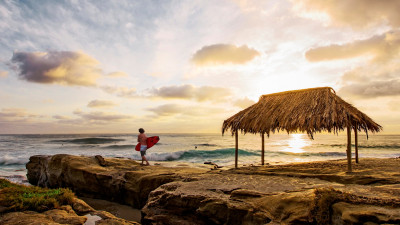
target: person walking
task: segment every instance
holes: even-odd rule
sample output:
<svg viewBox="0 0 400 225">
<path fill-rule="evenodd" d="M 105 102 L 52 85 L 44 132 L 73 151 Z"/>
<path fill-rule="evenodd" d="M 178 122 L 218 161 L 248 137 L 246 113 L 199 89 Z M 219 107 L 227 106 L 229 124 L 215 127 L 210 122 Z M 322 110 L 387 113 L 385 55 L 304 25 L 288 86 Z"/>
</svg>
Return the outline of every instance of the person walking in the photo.
<svg viewBox="0 0 400 225">
<path fill-rule="evenodd" d="M 141 165 L 147 165 L 146 166 L 150 165 L 146 158 L 147 143 L 147 137 L 143 128 L 140 128 L 139 131 L 138 140 L 137 140 L 140 144 L 140 152 L 142 160 Z M 144 164 L 144 160 L 147 163 L 145 164 Z"/>
</svg>

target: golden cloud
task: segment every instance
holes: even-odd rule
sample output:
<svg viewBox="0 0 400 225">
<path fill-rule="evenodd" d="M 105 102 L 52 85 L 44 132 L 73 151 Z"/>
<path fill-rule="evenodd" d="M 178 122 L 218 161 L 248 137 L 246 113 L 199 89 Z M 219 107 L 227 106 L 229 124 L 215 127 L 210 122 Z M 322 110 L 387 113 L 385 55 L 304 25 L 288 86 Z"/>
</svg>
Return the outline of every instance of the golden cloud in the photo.
<svg viewBox="0 0 400 225">
<path fill-rule="evenodd" d="M 199 66 L 215 65 L 228 64 L 244 64 L 252 60 L 257 56 L 261 54 L 254 49 L 250 48 L 245 45 L 238 47 L 234 45 L 224 44 L 216 44 L 214 45 L 206 46 L 199 50 L 194 54 L 192 58 L 192 62 Z"/>
<path fill-rule="evenodd" d="M 0 122 L 1 120 L 6 121 L 29 121 L 30 119 L 37 118 L 41 118 L 42 116 L 29 113 L 26 109 L 20 108 L 3 108 L 0 113 Z"/>
<path fill-rule="evenodd" d="M 295 7 L 299 8 L 303 11 L 310 12 L 316 11 L 326 13 L 331 19 L 333 24 L 340 25 L 349 25 L 355 28 L 361 28 L 371 26 L 377 24 L 386 23 L 393 27 L 400 27 L 400 1 L 396 0 L 342 0 L 340 1 L 336 0 L 293 0 Z"/>
<path fill-rule="evenodd" d="M 400 74 L 400 31 L 392 31 L 364 40 L 360 40 L 341 45 L 333 45 L 315 48 L 306 52 L 306 58 L 311 62 L 319 61 L 334 60 L 351 58 L 361 56 L 369 56 L 370 58 L 365 65 L 351 69 L 342 76 L 342 88 L 339 92 L 345 95 L 351 95 L 361 97 L 374 97 L 400 95 L 399 88 L 400 80 L 398 74 Z"/>
<path fill-rule="evenodd" d="M 87 113 L 80 110 L 76 110 L 72 113 L 79 116 L 86 122 L 94 123 L 99 122 L 116 122 L 125 121 L 133 118 L 134 117 L 130 115 L 118 114 L 106 112 L 91 112 Z"/>
<path fill-rule="evenodd" d="M 131 98 L 138 97 L 137 93 L 135 88 L 123 87 L 118 87 L 106 86 L 102 86 L 101 89 L 106 92 L 110 94 L 114 94 L 120 97 Z"/>
<path fill-rule="evenodd" d="M 91 108 L 95 108 L 106 107 L 104 108 L 112 107 L 116 105 L 115 103 L 111 101 L 99 100 L 94 100 L 90 102 L 89 102 L 87 106 Z"/>
<path fill-rule="evenodd" d="M 368 55 L 372 56 L 375 61 L 383 60 L 384 61 L 399 56 L 400 44 L 400 31 L 392 31 L 386 33 L 382 35 L 375 36 L 371 38 L 364 40 L 359 40 L 341 45 L 337 45 L 335 44 L 327 46 L 319 47 L 312 49 L 308 50 L 305 55 L 308 60 L 312 62 L 330 60 L 334 60 L 351 58 L 355 57 Z"/>
<path fill-rule="evenodd" d="M 20 78 L 31 82 L 44 83 L 48 84 L 53 83 L 64 85 L 93 86 L 96 85 L 96 81 L 102 74 L 102 70 L 98 67 L 99 62 L 93 58 L 81 52 L 59 51 L 61 52 L 51 51 L 49 52 L 14 52 L 11 61 L 19 74 Z"/>
<path fill-rule="evenodd" d="M 59 115 L 54 115 L 53 118 L 59 120 L 69 120 L 70 118 L 71 117 Z"/>
<path fill-rule="evenodd" d="M 345 86 L 340 89 L 339 94 L 356 96 L 360 97 L 369 98 L 387 96 L 396 96 L 400 95 L 400 80 L 398 79 L 392 79 L 394 80 L 378 81 L 358 83 L 352 83 Z"/>
<path fill-rule="evenodd" d="M 116 72 L 114 72 L 107 74 L 107 76 L 112 77 L 126 77 L 129 75 L 124 72 L 118 71 Z"/>
<path fill-rule="evenodd" d="M 225 99 L 232 95 L 231 91 L 227 88 L 207 86 L 196 87 L 192 85 L 186 84 L 188 85 L 180 85 L 167 86 L 155 89 L 155 88 L 150 91 L 151 95 L 157 97 L 168 98 L 189 99 L 193 99 L 200 102 L 205 101 L 219 101 Z"/>
<path fill-rule="evenodd" d="M 181 115 L 186 116 L 201 117 L 201 116 L 205 117 L 209 117 L 214 114 L 224 113 L 226 111 L 225 110 L 221 108 L 207 107 L 195 106 L 197 107 L 189 107 L 184 105 L 174 104 L 166 104 L 151 108 L 146 109 L 151 112 L 152 112 L 158 116 L 172 116 Z"/>
</svg>

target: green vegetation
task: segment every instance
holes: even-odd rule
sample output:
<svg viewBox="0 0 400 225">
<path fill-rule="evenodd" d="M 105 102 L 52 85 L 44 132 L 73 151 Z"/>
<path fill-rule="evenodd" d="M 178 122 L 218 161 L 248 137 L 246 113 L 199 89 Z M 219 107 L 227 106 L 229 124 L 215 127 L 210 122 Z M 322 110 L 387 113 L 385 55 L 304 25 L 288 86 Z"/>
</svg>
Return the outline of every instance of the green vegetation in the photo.
<svg viewBox="0 0 400 225">
<path fill-rule="evenodd" d="M 0 179 L 0 205 L 7 207 L 7 211 L 17 211 L 30 210 L 40 212 L 51 209 L 56 208 L 62 205 L 71 204 L 73 199 L 75 196 L 71 190 L 62 188 L 54 189 L 42 188 L 34 186 L 28 186 L 15 184 L 3 179 Z"/>
</svg>

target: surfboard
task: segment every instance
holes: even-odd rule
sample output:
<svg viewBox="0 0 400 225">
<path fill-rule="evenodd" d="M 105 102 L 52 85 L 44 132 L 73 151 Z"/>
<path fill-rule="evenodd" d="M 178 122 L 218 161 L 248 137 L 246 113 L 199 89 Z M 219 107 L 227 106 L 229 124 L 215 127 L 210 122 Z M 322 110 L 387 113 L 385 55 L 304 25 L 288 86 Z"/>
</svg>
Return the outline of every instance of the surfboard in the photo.
<svg viewBox="0 0 400 225">
<path fill-rule="evenodd" d="M 147 141 L 147 149 L 151 148 L 153 146 L 160 140 L 159 136 L 151 136 L 153 137 L 148 137 L 146 143 Z M 138 143 L 135 148 L 136 151 L 140 151 L 140 147 L 141 145 L 142 144 Z"/>
</svg>

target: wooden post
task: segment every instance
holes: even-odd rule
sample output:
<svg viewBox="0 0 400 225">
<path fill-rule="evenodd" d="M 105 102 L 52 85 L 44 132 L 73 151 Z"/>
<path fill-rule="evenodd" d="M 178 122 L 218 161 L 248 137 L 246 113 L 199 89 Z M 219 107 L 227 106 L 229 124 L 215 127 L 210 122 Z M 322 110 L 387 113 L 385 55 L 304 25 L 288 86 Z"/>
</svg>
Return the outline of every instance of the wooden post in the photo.
<svg viewBox="0 0 400 225">
<path fill-rule="evenodd" d="M 235 135 L 235 168 L 238 168 L 238 130 L 236 130 Z"/>
<path fill-rule="evenodd" d="M 352 159 L 351 150 L 351 126 L 350 119 L 347 125 L 347 155 L 348 167 L 348 171 L 346 172 L 352 172 L 351 157 Z"/>
<path fill-rule="evenodd" d="M 355 162 L 358 163 L 359 163 L 358 150 L 358 132 L 356 127 L 354 127 L 355 143 Z"/>
<path fill-rule="evenodd" d="M 264 133 L 262 133 L 262 146 L 261 151 L 262 149 L 261 158 L 261 164 L 264 165 L 264 150 L 265 152 L 264 143 Z"/>
</svg>

